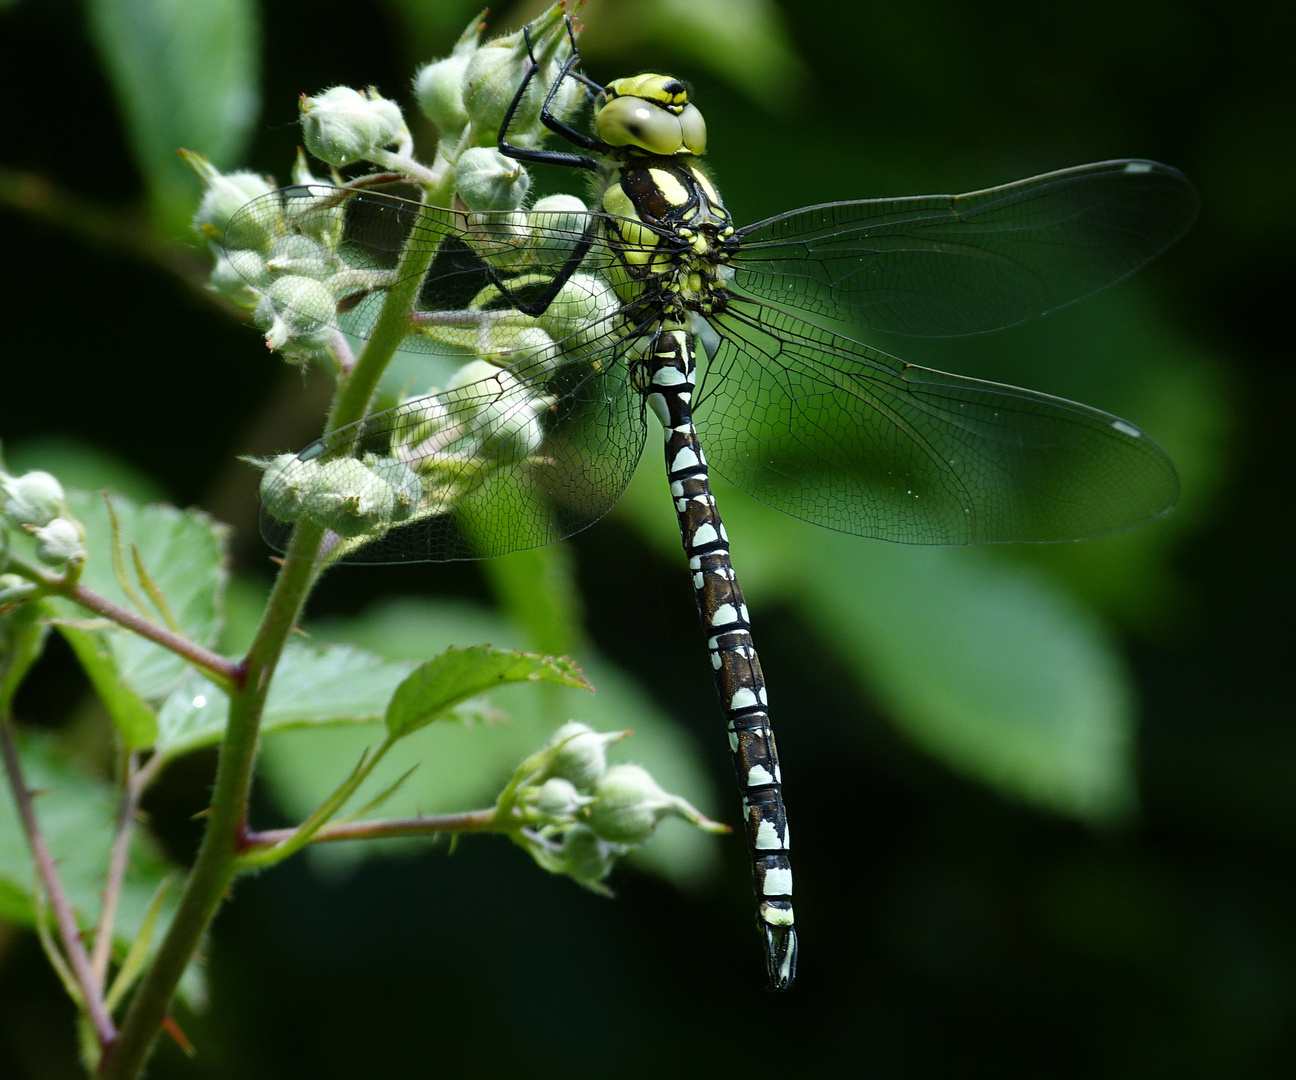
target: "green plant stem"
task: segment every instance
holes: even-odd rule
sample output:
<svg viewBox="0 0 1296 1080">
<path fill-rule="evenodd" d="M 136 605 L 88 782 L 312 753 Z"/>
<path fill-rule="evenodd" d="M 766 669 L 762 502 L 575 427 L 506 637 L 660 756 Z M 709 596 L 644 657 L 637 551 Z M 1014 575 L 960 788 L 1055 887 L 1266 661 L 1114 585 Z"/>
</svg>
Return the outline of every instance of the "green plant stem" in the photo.
<svg viewBox="0 0 1296 1080">
<path fill-rule="evenodd" d="M 113 938 L 117 910 L 125 877 L 134 822 L 140 791 L 137 781 L 138 753 L 130 752 L 126 757 L 117 825 L 112 847 L 103 893 L 100 916 L 96 929 L 91 957 L 91 969 L 101 994 L 105 983 Z"/>
<path fill-rule="evenodd" d="M 316 556 L 324 537 L 323 527 L 304 521 L 295 532 L 257 634 L 244 663 L 242 685 L 231 694 L 228 723 L 221 747 L 214 789 L 204 837 L 172 922 L 153 962 L 133 998 L 117 1040 L 101 1064 L 99 1076 L 113 1080 L 139 1077 L 184 971 L 232 881 L 236 856 L 245 827 L 246 803 L 251 781 L 262 711 L 276 663 L 314 580 Z"/>
<path fill-rule="evenodd" d="M 97 983 L 70 904 L 57 873 L 55 862 L 37 822 L 31 796 L 24 779 L 10 717 L 4 714 L 0 719 L 0 747 L 20 820 L 41 884 L 55 917 L 66 957 L 101 1048 L 110 1047 L 118 1034 L 103 1002 L 102 993 Z"/>
<path fill-rule="evenodd" d="M 493 808 L 449 814 L 399 819 L 375 820 L 346 823 L 323 827 L 314 833 L 308 842 L 313 844 L 354 840 L 433 835 L 445 833 L 512 831 L 517 823 L 501 819 L 497 809 Z M 246 849 L 274 848 L 292 839 L 297 833 L 297 829 L 275 829 L 248 834 L 244 841 Z"/>
<path fill-rule="evenodd" d="M 187 638 L 91 590 L 79 583 L 45 571 L 17 557 L 12 557 L 5 568 L 39 585 L 48 592 L 68 598 L 91 611 L 183 657 L 204 670 L 227 691 L 231 691 L 241 675 L 238 662 L 222 656 Z"/>
<path fill-rule="evenodd" d="M 141 1074 L 184 971 L 235 876 L 238 855 L 246 835 L 246 808 L 263 708 L 276 665 L 317 574 L 324 528 L 305 520 L 296 528 L 252 647 L 239 668 L 220 751 L 216 780 L 204 837 L 175 914 L 154 961 L 136 991 L 116 1041 L 102 1061 L 98 1075 L 105 1080 L 136 1080 Z M 326 430 L 335 430 L 363 418 L 383 371 L 409 330 L 408 315 L 433 252 L 406 246 L 399 264 L 400 283 L 388 292 L 371 337 L 350 374 L 340 380 Z M 434 206 L 449 204 L 454 175 L 446 170 L 424 188 L 431 207 L 425 205 L 421 214 L 430 217 L 445 213 Z"/>
</svg>

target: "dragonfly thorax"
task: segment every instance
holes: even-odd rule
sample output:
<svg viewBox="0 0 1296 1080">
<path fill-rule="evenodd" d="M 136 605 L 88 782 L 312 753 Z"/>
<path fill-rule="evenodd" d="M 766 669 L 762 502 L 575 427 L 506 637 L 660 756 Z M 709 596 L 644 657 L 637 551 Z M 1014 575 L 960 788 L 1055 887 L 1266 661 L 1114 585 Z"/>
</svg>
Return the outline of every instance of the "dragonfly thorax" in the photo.
<svg viewBox="0 0 1296 1080">
<path fill-rule="evenodd" d="M 737 249 L 732 221 L 709 179 L 690 159 L 637 155 L 624 163 L 610 179 L 601 199 L 608 242 L 619 257 L 630 278 L 627 300 L 639 298 L 647 284 L 677 296 L 683 307 L 706 312 L 721 309 L 728 294 L 724 284 L 723 269 Z"/>
</svg>

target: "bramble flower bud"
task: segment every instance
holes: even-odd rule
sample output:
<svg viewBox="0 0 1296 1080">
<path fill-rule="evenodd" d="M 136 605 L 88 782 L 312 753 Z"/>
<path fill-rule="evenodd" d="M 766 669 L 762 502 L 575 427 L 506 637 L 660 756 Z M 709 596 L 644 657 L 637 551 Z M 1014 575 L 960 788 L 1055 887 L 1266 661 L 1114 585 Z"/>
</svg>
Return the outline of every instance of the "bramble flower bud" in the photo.
<svg viewBox="0 0 1296 1080">
<path fill-rule="evenodd" d="M 322 280 L 332 272 L 328 252 L 315 240 L 300 233 L 282 237 L 275 241 L 269 257 L 264 263 L 265 269 L 276 275 L 288 276 L 294 275 Z"/>
<path fill-rule="evenodd" d="M 648 839 L 660 819 L 673 811 L 672 799 L 642 767 L 630 763 L 610 766 L 595 782 L 591 790 L 595 800 L 588 810 L 588 821 L 592 829 L 604 839 L 617 843 L 638 844 Z"/>
<path fill-rule="evenodd" d="M 612 286 L 600 276 L 579 272 L 573 274 L 560 290 L 544 313 L 537 317 L 537 323 L 557 342 L 567 347 L 583 345 L 603 338 L 620 312 L 622 306 Z"/>
<path fill-rule="evenodd" d="M 536 264 L 542 267 L 561 265 L 571 254 L 581 240 L 589 222 L 589 209 L 578 197 L 565 194 L 542 197 L 532 205 L 529 221 L 539 227 L 529 235 L 529 251 Z"/>
<path fill-rule="evenodd" d="M 483 446 L 502 456 L 524 456 L 535 451 L 544 440 L 544 432 L 538 417 L 549 407 L 547 399 L 533 393 L 513 375 L 483 360 L 476 360 L 459 369 L 448 383 L 444 398 L 456 419 L 469 424 L 472 434 L 481 440 Z"/>
<path fill-rule="evenodd" d="M 460 198 L 469 209 L 476 211 L 494 211 L 515 210 L 523 204 L 530 184 L 530 177 L 520 163 L 501 154 L 493 147 L 471 147 L 461 154 L 456 165 L 456 190 Z"/>
<path fill-rule="evenodd" d="M 462 104 L 473 126 L 472 139 L 475 144 L 485 146 L 495 144 L 505 114 L 516 90 L 526 58 L 526 48 L 522 33 L 518 32 L 489 42 L 475 51 L 467 63 L 462 83 Z M 524 105 L 536 96 L 534 90 L 529 90 Z M 515 121 L 521 120 L 515 112 Z"/>
<path fill-rule="evenodd" d="M 266 465 L 260 484 L 260 497 L 264 510 L 280 521 L 294 522 L 302 516 L 305 493 L 314 485 L 317 466 L 314 461 L 304 461 L 295 454 L 281 454 L 270 460 Z"/>
<path fill-rule="evenodd" d="M 250 310 L 255 308 L 262 298 L 259 288 L 264 286 L 268 277 L 262 255 L 254 250 L 234 250 L 217 254 L 207 283 L 207 287 L 240 307 Z"/>
<path fill-rule="evenodd" d="M 654 831 L 659 821 L 668 816 L 679 817 L 707 831 L 721 833 L 728 831 L 727 827 L 708 819 L 682 798 L 664 791 L 646 769 L 634 764 L 617 764 L 609 767 L 592 785 L 591 792 L 594 799 L 586 811 L 586 819 L 593 830 L 604 839 L 618 844 L 633 845 L 646 841 Z"/>
<path fill-rule="evenodd" d="M 39 527 L 45 526 L 60 516 L 65 507 L 64 492 L 58 480 L 47 471 L 31 471 L 17 478 L 0 473 L 0 512 L 15 526 L 29 525 Z"/>
<path fill-rule="evenodd" d="M 553 856 L 553 872 L 561 873 L 586 886 L 594 886 L 611 872 L 617 856 L 623 853 L 615 844 L 605 842 L 591 828 L 577 823 L 564 832 L 559 849 Z"/>
<path fill-rule="evenodd" d="M 483 26 L 479 15 L 465 29 L 449 56 L 426 64 L 419 69 L 414 78 L 415 96 L 424 115 L 435 124 L 442 140 L 457 139 L 469 121 L 463 99 L 463 87 L 466 69 L 471 58 L 476 51 Z"/>
<path fill-rule="evenodd" d="M 380 95 L 374 87 L 362 92 L 343 86 L 336 86 L 313 97 L 302 96 L 300 104 L 304 140 L 307 148 L 314 156 L 337 168 L 368 158 L 394 144 L 408 142 L 410 136 L 398 106 Z"/>
<path fill-rule="evenodd" d="M 388 485 L 392 492 L 394 500 L 391 520 L 398 522 L 407 519 L 418 509 L 424 494 L 424 486 L 418 475 L 404 462 L 395 458 L 366 454 L 363 462 L 380 480 Z"/>
<path fill-rule="evenodd" d="M 391 486 L 373 473 L 361 462 L 353 458 L 344 457 L 325 462 L 318 467 L 313 482 L 303 498 L 303 510 L 311 517 L 344 538 L 360 536 L 394 520 L 395 512 L 395 495 Z"/>
<path fill-rule="evenodd" d="M 416 73 L 414 81 L 415 96 L 422 112 L 437 128 L 442 139 L 455 139 L 468 124 L 468 116 L 464 107 L 462 86 L 470 55 L 453 55 L 424 65 Z"/>
<path fill-rule="evenodd" d="M 254 315 L 254 321 L 266 330 L 265 339 L 268 347 L 283 352 L 289 359 L 304 358 L 322 351 L 333 341 L 332 321 L 336 315 L 336 304 L 332 294 L 324 284 L 311 278 L 293 275 L 277 278 L 263 295 Z"/>
<path fill-rule="evenodd" d="M 530 812 L 529 817 L 543 824 L 549 825 L 560 824 L 571 821 L 583 806 L 591 802 L 591 798 L 580 794 L 576 787 L 564 778 L 552 777 L 539 786 L 524 790 L 522 794 L 522 802 Z"/>
<path fill-rule="evenodd" d="M 22 602 L 38 592 L 38 586 L 17 574 L 0 574 L 0 606 L 8 605 Z M 0 538 L 0 546 L 4 545 L 4 540 Z"/>
<path fill-rule="evenodd" d="M 56 517 L 43 527 L 29 527 L 36 542 L 35 554 L 40 561 L 51 566 L 61 566 L 75 558 L 83 558 L 85 553 L 82 547 L 79 530 L 73 522 L 61 517 Z"/>
<path fill-rule="evenodd" d="M 266 251 L 276 234 L 273 222 L 267 222 L 263 218 L 244 215 L 239 219 L 242 226 L 234 236 L 227 236 L 227 228 L 234 214 L 248 203 L 274 190 L 274 184 L 265 177 L 243 170 L 222 174 L 205 156 L 182 151 L 182 155 L 206 185 L 203 197 L 192 220 L 193 230 L 205 240 L 230 247 Z"/>
<path fill-rule="evenodd" d="M 598 733 L 584 723 L 573 721 L 563 725 L 555 731 L 548 745 L 557 749 L 547 771 L 549 775 L 564 778 L 580 789 L 589 788 L 607 768 L 606 749 L 608 745 L 625 737 L 629 732 Z"/>
<path fill-rule="evenodd" d="M 492 328 L 487 337 L 487 341 L 480 349 L 482 355 L 495 359 L 499 364 L 523 370 L 527 377 L 536 377 L 553 368 L 561 358 L 560 351 L 550 335 L 537 326 L 501 324 Z"/>
<path fill-rule="evenodd" d="M 434 391 L 426 394 L 408 398 L 401 401 L 392 415 L 392 446 L 416 447 L 422 442 L 445 429 L 450 420 L 449 410 L 444 406 Z"/>
</svg>

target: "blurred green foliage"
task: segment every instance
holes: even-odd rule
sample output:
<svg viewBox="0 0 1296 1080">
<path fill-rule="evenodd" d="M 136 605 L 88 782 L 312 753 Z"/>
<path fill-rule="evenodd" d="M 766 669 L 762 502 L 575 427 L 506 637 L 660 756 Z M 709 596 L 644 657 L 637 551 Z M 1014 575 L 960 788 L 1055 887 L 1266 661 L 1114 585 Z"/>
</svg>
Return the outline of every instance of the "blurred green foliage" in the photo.
<svg viewBox="0 0 1296 1080">
<path fill-rule="evenodd" d="M 614 1062 L 620 1075 L 733 1075 L 753 1063 L 745 1033 L 760 1025 L 760 1066 L 829 1074 L 1286 1075 L 1296 1023 L 1296 957 L 1289 898 L 1296 881 L 1296 741 L 1291 683 L 1291 352 L 1286 318 L 1292 236 L 1291 11 L 1165 1 L 1144 5 L 961 7 L 944 0 L 895 5 L 590 0 L 583 49 L 593 78 L 659 68 L 690 77 L 710 130 L 709 162 L 739 222 L 822 200 L 972 189 L 1082 161 L 1139 154 L 1179 165 L 1202 187 L 1203 220 L 1177 250 L 1111 293 L 1006 332 L 956 341 L 876 341 L 904 359 L 1076 398 L 1132 419 L 1164 444 L 1182 472 L 1184 499 L 1173 517 L 1135 533 L 1080 545 L 984 550 L 910 550 L 814 531 L 724 488 L 718 493 L 761 642 L 795 824 L 804 978 L 786 1002 L 759 998 L 740 844 L 727 845 L 719 876 L 715 843 L 671 825 L 641 853 L 658 875 L 701 891 L 683 894 L 627 873 L 613 905 L 540 874 L 504 845 L 472 839 L 455 856 L 401 841 L 402 860 L 355 865 L 370 844 L 310 853 L 328 883 L 292 863 L 243 886 L 214 932 L 213 1009 L 184 1021 L 201 1056 L 160 1055 L 155 1076 L 348 1076 L 426 1068 L 427 1015 L 437 1015 L 437 1062 L 452 1073 L 579 1073 Z M 258 341 L 157 266 L 201 276 L 161 242 L 181 236 L 193 191 L 172 153 L 177 145 L 288 178 L 298 93 L 370 82 L 403 102 L 413 65 L 447 49 L 476 4 L 207 3 L 27 2 L 0 11 L 0 55 L 35 94 L 8 120 L 0 194 L 11 239 L 3 296 L 8 335 L 0 423 L 11 468 L 49 468 L 73 486 L 199 504 L 236 526 L 225 643 L 245 642 L 268 576 L 251 515 L 255 480 L 234 456 L 296 447 L 316 434 L 301 382 L 271 370 Z M 599 691 L 591 700 L 515 687 L 504 726 L 433 725 L 393 750 L 374 789 L 421 762 L 387 813 L 463 809 L 487 801 L 519 757 L 570 716 L 636 732 L 617 748 L 714 816 L 733 821 L 722 735 L 654 448 L 613 518 L 566 545 L 485 565 L 336 571 L 317 593 L 303 663 L 355 663 L 392 680 L 452 642 L 571 651 Z M 60 1049 L 60 993 L 28 937 L 0 937 L 0 1076 L 77 1075 Z M 381 734 L 373 724 L 273 732 L 265 740 L 258 822 L 299 819 Z M 55 650 L 35 671 L 18 708 L 95 769 L 108 760 L 90 729 L 102 721 L 68 655 Z M 172 859 L 188 857 L 212 761 L 199 752 L 172 763 L 147 807 Z M 156 248 L 149 263 L 90 236 L 72 211 L 40 225 L 21 195 L 33 174 L 103 207 Z M 539 8 L 522 3 L 492 16 L 492 28 L 517 26 Z M 345 1030 L 315 1008 L 323 989 L 344 1005 Z M 412 357 L 394 383 L 438 378 Z M 570 179 L 536 170 L 542 193 Z M 672 1033 L 645 1051 L 643 1030 Z"/>
</svg>

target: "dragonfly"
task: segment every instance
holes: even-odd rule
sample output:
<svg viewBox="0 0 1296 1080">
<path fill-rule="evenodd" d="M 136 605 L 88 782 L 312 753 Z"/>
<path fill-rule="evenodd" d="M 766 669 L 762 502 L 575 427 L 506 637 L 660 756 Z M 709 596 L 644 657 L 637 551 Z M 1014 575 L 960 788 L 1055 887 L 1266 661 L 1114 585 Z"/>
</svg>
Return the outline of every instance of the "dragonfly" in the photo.
<svg viewBox="0 0 1296 1080">
<path fill-rule="evenodd" d="M 765 682 L 709 472 L 795 518 L 866 537 L 923 545 L 1063 541 L 1115 533 L 1162 517 L 1177 501 L 1178 477 L 1166 453 L 1135 424 L 1081 403 L 906 363 L 853 338 L 853 328 L 919 336 L 975 335 L 1047 313 L 1122 279 L 1176 241 L 1196 216 L 1196 190 L 1178 170 L 1149 160 L 1123 159 L 1083 165 L 965 194 L 842 201 L 799 208 L 744 227 L 735 225 L 704 165 L 706 124 L 682 81 L 655 73 L 598 84 L 584 74 L 569 23 L 570 53 L 547 88 L 539 120 L 571 149 L 508 138 L 512 118 L 541 68 L 533 55 L 498 133 L 498 151 L 518 161 L 591 173 L 593 198 L 551 197 L 512 212 L 429 206 L 401 196 L 375 176 L 344 185 L 300 184 L 255 200 L 231 219 L 224 248 L 237 267 L 247 233 L 274 234 L 274 257 L 246 276 L 262 290 L 271 265 L 283 304 L 308 310 L 286 280 L 327 285 L 328 304 L 310 307 L 323 325 L 371 337 L 392 289 L 405 288 L 412 299 L 400 330 L 405 348 L 460 357 L 463 364 L 444 386 L 337 430 L 266 471 L 262 486 L 262 534 L 280 551 L 303 517 L 326 525 L 328 558 L 357 562 L 443 561 L 492 557 L 568 537 L 603 517 L 620 498 L 643 452 L 651 412 L 663 431 L 666 469 L 742 798 L 770 986 L 787 990 L 798 971 L 788 822 Z M 566 79 L 576 81 L 593 107 L 585 131 L 571 125 L 553 104 Z"/>
</svg>

